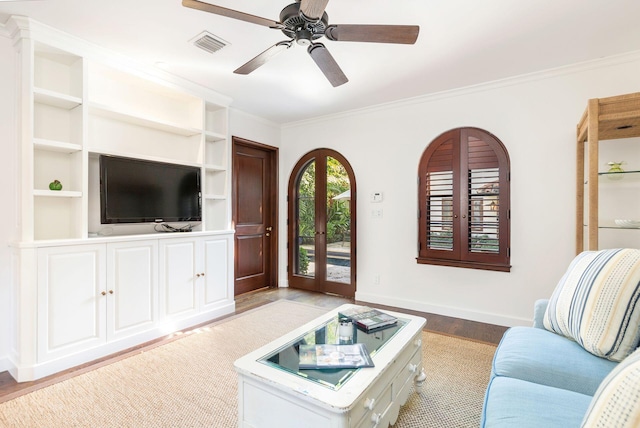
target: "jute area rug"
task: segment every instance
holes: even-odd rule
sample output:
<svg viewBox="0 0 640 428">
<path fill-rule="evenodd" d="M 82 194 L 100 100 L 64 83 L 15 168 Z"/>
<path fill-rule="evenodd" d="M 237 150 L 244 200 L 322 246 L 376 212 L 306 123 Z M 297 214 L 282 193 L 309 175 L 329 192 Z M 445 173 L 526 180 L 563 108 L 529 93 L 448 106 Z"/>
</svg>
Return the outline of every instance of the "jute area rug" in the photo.
<svg viewBox="0 0 640 428">
<path fill-rule="evenodd" d="M 300 325 L 324 313 L 327 309 L 289 301 L 278 301 L 199 329 L 176 340 L 71 378 L 0 404 L 0 427 L 219 427 L 228 428 L 237 426 L 237 380 L 233 362 L 243 355 L 273 340 Z M 427 376 L 421 395 L 413 394 L 401 411 L 395 428 L 461 427 L 478 427 L 484 393 L 488 381 L 494 346 L 423 331 L 423 360 Z"/>
</svg>

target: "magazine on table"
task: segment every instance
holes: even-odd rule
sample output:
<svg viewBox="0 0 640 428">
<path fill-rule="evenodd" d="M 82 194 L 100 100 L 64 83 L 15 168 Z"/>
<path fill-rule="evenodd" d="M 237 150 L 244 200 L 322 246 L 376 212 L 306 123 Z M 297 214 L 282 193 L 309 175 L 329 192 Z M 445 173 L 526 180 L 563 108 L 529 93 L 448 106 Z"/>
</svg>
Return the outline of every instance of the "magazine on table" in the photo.
<svg viewBox="0 0 640 428">
<path fill-rule="evenodd" d="M 365 306 L 359 306 L 343 311 L 338 315 L 351 319 L 353 323 L 355 323 L 358 328 L 368 333 L 390 327 L 396 325 L 398 321 L 396 317 L 373 308 Z"/>
<path fill-rule="evenodd" d="M 326 344 L 300 345 L 299 352 L 299 369 L 331 369 L 350 368 L 373 367 L 374 363 L 364 344 L 357 343 L 348 345 Z"/>
</svg>

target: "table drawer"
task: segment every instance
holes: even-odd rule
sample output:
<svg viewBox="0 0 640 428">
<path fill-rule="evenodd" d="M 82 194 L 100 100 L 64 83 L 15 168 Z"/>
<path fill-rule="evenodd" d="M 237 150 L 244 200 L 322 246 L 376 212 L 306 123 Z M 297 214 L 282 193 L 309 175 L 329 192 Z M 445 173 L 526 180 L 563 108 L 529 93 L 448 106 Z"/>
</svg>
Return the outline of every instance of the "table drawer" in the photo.
<svg viewBox="0 0 640 428">
<path fill-rule="evenodd" d="M 422 354 L 420 344 L 416 348 L 415 344 L 406 349 L 403 353 L 402 357 L 398 359 L 398 365 L 399 369 L 396 376 L 395 375 L 394 383 L 400 385 L 405 383 L 407 379 L 412 379 L 419 374 L 421 368 L 421 360 Z"/>
<path fill-rule="evenodd" d="M 392 384 L 387 383 L 382 393 L 376 398 L 374 402 L 370 403 L 371 409 L 367 408 L 367 411 L 357 427 L 358 428 L 372 428 L 378 426 L 379 422 L 384 418 L 388 409 L 393 401 L 393 391 Z"/>
<path fill-rule="evenodd" d="M 392 383 L 392 374 L 388 370 L 382 374 L 380 378 L 376 380 L 374 384 L 367 390 L 355 404 L 350 413 L 350 417 L 352 424 L 361 420 L 365 414 L 370 413 L 373 409 L 377 407 L 380 400 L 380 397 L 385 389 L 390 387 Z"/>
<path fill-rule="evenodd" d="M 398 393 L 408 381 L 416 376 L 421 368 L 421 332 L 416 335 L 387 368 L 383 373 L 356 403 L 352 409 L 350 417 L 352 422 L 359 422 L 357 427 L 376 426 L 373 422 L 369 425 L 364 422 L 368 421 L 372 421 L 376 419 L 375 415 L 384 415 L 389 404 L 393 402 Z"/>
</svg>

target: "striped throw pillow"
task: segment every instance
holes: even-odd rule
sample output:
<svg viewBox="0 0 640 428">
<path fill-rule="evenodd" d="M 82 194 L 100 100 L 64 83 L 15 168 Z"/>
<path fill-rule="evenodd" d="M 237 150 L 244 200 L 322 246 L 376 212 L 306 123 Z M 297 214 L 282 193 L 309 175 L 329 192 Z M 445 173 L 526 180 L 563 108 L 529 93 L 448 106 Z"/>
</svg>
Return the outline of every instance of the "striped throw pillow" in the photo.
<svg viewBox="0 0 640 428">
<path fill-rule="evenodd" d="M 574 340 L 590 353 L 614 361 L 621 361 L 637 348 L 640 340 L 640 249 L 610 249 L 598 251 L 589 251 L 579 254 L 572 262 L 551 296 L 543 321 L 546 329 Z"/>
<path fill-rule="evenodd" d="M 619 364 L 602 382 L 595 393 L 582 423 L 583 428 L 597 427 L 620 428 L 637 428 L 640 424 L 640 350 L 633 353 Z"/>
</svg>

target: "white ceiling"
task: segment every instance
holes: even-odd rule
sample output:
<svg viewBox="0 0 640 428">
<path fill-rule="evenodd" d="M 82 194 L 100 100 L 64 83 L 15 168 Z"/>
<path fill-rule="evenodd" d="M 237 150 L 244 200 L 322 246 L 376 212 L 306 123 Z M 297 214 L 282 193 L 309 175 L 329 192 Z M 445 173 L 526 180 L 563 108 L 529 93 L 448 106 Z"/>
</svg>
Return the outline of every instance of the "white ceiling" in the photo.
<svg viewBox="0 0 640 428">
<path fill-rule="evenodd" d="M 633 51 L 640 51 L 640 0 L 331 0 L 326 9 L 330 24 L 407 24 L 421 26 L 416 45 L 401 45 L 343 42 L 321 39 L 351 81 L 333 89 L 301 45 L 286 50 L 249 75 L 235 75 L 232 71 L 274 44 L 287 38 L 280 31 L 184 7 L 179 0 L 46 0 L 12 1 L 0 0 L 0 22 L 5 22 L 10 14 L 26 15 L 55 28 L 149 64 L 164 63 L 165 70 L 231 97 L 234 107 L 278 123 L 285 123 L 481 83 Z M 294 0 L 206 0 L 210 3 L 278 21 L 281 9 Z M 213 55 L 192 45 L 189 41 L 206 29 L 230 44 Z"/>
</svg>

